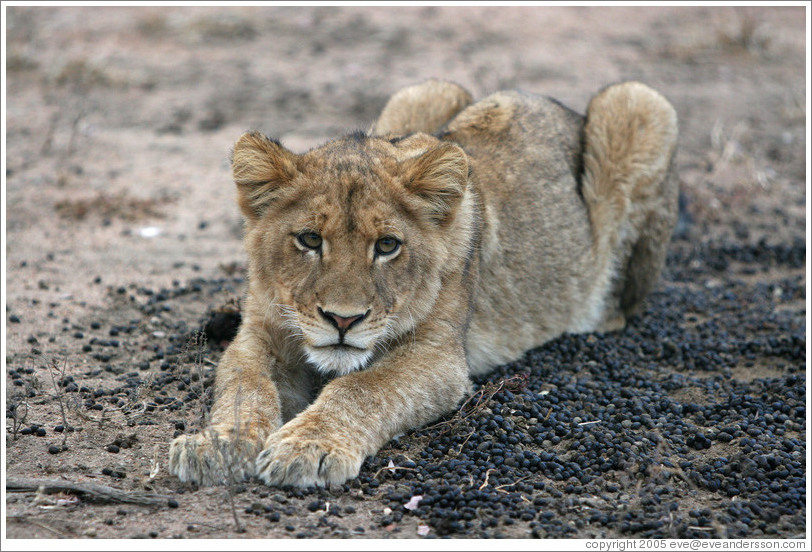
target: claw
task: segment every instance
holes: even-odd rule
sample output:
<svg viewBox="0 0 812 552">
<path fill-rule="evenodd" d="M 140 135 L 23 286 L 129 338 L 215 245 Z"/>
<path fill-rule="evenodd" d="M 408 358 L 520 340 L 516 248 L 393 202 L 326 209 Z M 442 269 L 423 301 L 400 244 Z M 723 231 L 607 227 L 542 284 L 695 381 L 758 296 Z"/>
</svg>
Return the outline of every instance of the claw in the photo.
<svg viewBox="0 0 812 552">
<path fill-rule="evenodd" d="M 295 436 L 285 437 L 275 433 L 266 441 L 265 449 L 258 455 L 255 466 L 255 474 L 267 485 L 289 485 L 301 487 L 326 486 L 332 483 L 342 483 L 358 475 L 363 458 L 344 445 L 325 441 L 296 438 Z"/>
</svg>

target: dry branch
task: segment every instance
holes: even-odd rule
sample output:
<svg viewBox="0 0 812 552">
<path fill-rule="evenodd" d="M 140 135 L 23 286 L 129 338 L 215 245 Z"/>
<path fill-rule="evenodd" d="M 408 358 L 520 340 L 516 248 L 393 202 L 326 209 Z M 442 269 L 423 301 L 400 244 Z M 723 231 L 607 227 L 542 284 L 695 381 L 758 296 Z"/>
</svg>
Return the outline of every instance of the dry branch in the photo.
<svg viewBox="0 0 812 552">
<path fill-rule="evenodd" d="M 40 489 L 45 493 L 52 493 L 63 492 L 87 495 L 94 501 L 105 503 L 125 503 L 141 505 L 166 505 L 168 500 L 167 496 L 149 493 L 125 491 L 104 485 L 89 483 L 77 483 L 66 481 L 29 478 L 9 478 L 6 482 L 6 488 L 8 492 L 19 492 L 36 491 Z"/>
</svg>

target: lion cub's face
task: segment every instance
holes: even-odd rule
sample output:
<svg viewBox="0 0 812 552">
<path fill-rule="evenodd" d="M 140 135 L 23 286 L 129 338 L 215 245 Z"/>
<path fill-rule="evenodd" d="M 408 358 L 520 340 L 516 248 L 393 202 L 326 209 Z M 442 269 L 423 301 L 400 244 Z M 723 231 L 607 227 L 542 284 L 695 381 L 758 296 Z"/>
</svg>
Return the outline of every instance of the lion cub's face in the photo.
<svg viewBox="0 0 812 552">
<path fill-rule="evenodd" d="M 391 341 L 407 335 L 431 311 L 438 293 L 445 264 L 461 257 L 458 250 L 467 240 L 452 223 L 467 186 L 467 158 L 460 148 L 421 134 L 395 143 L 382 139 L 352 136 L 301 155 L 292 154 L 277 143 L 255 133 L 247 133 L 235 144 L 232 167 L 245 220 L 251 295 L 265 301 L 266 316 L 275 318 L 299 341 L 310 362 L 323 371 L 344 374 L 364 367 L 377 353 L 385 350 Z"/>
</svg>

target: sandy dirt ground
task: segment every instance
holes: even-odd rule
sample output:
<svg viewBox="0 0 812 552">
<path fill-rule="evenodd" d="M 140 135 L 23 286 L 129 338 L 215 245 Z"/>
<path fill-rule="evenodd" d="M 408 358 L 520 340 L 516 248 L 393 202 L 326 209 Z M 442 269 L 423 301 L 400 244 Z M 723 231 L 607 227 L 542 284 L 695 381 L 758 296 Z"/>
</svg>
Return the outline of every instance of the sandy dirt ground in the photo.
<svg viewBox="0 0 812 552">
<path fill-rule="evenodd" d="M 96 494 L 67 489 L 60 493 L 6 492 L 4 529 L 11 545 L 20 538 L 290 538 L 299 537 L 414 538 L 420 536 L 553 536 L 537 519 L 444 531 L 430 515 L 393 515 L 391 502 L 381 498 L 398 483 L 384 480 L 376 491 L 351 487 L 312 494 L 265 488 L 258 484 L 198 489 L 181 483 L 166 472 L 168 444 L 173 436 L 200 427 L 213 370 L 228 334 L 210 325 L 205 342 L 197 331 L 216 318 L 225 325 L 244 288 L 245 257 L 241 244 L 241 223 L 229 170 L 229 148 L 243 131 L 257 128 L 298 152 L 371 123 L 389 95 L 401 87 L 429 78 L 454 80 L 478 96 L 513 87 L 545 94 L 582 113 L 591 95 L 607 84 L 630 79 L 645 81 L 668 97 L 679 113 L 681 136 L 676 162 L 684 201 L 681 222 L 657 297 L 691 327 L 725 313 L 690 313 L 676 289 L 711 289 L 734 279 L 749 290 L 771 285 L 770 313 L 780 313 L 787 325 L 774 328 L 775 340 L 800 335 L 802 355 L 779 366 L 768 355 L 726 373 L 745 382 L 792 373 L 805 396 L 807 168 L 806 12 L 804 8 L 626 7 L 324 7 L 206 8 L 8 7 L 6 14 L 6 123 L 4 220 L 5 234 L 5 478 L 19 482 L 25 478 L 114 487 L 136 502 L 113 503 Z M 731 537 L 718 522 L 696 531 L 697 516 L 678 534 L 665 527 L 631 534 L 620 521 L 577 523 L 586 517 L 577 508 L 557 511 L 571 537 L 668 536 Z M 806 507 L 769 516 L 731 536 L 803 537 Z M 757 256 L 714 265 L 713 252 L 760 246 L 794 250 L 796 261 Z M 676 512 L 715 507 L 722 498 L 713 489 L 686 487 L 677 500 Z M 699 365 L 669 367 L 687 376 L 708 377 Z M 785 431 L 805 444 L 806 426 L 802 419 Z M 364 468 L 369 478 L 389 459 L 384 452 Z M 139 503 L 156 496 L 157 506 Z"/>
</svg>

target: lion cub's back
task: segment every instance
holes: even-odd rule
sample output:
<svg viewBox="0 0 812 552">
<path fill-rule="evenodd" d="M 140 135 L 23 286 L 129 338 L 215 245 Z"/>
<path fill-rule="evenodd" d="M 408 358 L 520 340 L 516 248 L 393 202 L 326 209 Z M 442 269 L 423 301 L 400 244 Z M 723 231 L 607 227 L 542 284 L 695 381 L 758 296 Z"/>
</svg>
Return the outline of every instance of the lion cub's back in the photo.
<svg viewBox="0 0 812 552">
<path fill-rule="evenodd" d="M 513 360 L 527 350 L 557 336 L 564 330 L 574 330 L 588 326 L 599 316 L 601 307 L 591 300 L 592 290 L 590 269 L 591 237 L 587 210 L 578 190 L 581 167 L 581 140 L 583 117 L 550 98 L 516 91 L 507 91 L 494 94 L 465 109 L 449 124 L 444 138 L 458 142 L 471 156 L 473 179 L 483 203 L 483 224 L 480 275 L 468 339 L 469 364 L 473 373 L 483 372 L 498 364 Z"/>
<path fill-rule="evenodd" d="M 558 181 L 564 173 L 571 175 L 580 174 L 581 137 L 584 121 L 582 116 L 548 97 L 516 90 L 497 92 L 464 109 L 447 125 L 447 133 L 443 138 L 452 140 L 463 146 L 475 159 L 482 158 L 482 154 L 503 164 L 517 164 L 534 172 L 535 181 Z M 489 182 L 483 182 L 482 186 L 490 186 Z"/>
</svg>

